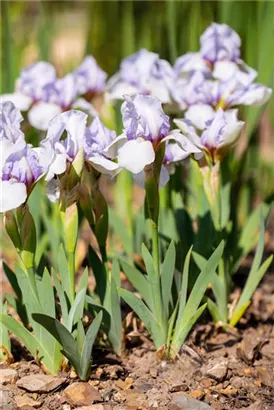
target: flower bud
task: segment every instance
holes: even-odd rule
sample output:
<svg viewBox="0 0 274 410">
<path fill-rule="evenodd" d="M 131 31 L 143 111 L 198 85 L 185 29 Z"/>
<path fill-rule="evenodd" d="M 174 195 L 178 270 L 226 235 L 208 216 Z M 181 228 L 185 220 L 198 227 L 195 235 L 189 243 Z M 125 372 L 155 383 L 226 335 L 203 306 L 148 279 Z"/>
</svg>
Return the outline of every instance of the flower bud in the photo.
<svg viewBox="0 0 274 410">
<path fill-rule="evenodd" d="M 17 251 L 19 252 L 21 248 L 21 241 L 19 233 L 16 219 L 12 211 L 7 211 L 4 215 L 4 225 L 7 232 Z"/>
<path fill-rule="evenodd" d="M 84 164 L 84 150 L 80 149 L 77 154 L 73 162 L 72 163 L 68 178 L 67 185 L 68 191 L 69 191 L 78 184 L 81 178 L 81 176 Z"/>
<path fill-rule="evenodd" d="M 86 185 L 82 184 L 79 187 L 79 200 L 80 206 L 85 216 L 86 217 L 91 228 L 92 229 L 94 228 L 94 224 L 95 224 L 93 212 L 94 205 L 91 199 L 91 197 L 87 188 Z"/>
<path fill-rule="evenodd" d="M 21 258 L 27 270 L 28 269 L 34 267 L 34 260 L 36 248 L 36 230 L 34 221 L 32 216 L 27 205 L 22 210 L 21 238 L 22 247 L 21 248 Z"/>
<path fill-rule="evenodd" d="M 76 203 L 74 203 L 68 207 L 65 212 L 64 221 L 64 233 L 66 249 L 68 253 L 74 253 L 75 251 L 77 241 L 78 233 L 78 212 Z"/>
</svg>

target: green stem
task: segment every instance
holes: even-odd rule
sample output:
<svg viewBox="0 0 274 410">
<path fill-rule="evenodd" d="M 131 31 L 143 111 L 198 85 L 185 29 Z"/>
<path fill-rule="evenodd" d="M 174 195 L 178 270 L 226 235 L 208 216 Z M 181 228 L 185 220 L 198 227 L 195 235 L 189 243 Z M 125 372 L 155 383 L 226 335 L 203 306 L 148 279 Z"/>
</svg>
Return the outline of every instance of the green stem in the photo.
<svg viewBox="0 0 274 410">
<path fill-rule="evenodd" d="M 75 296 L 75 252 L 68 252 L 68 262 L 70 285 L 70 298 L 71 304 L 74 300 Z"/>
<path fill-rule="evenodd" d="M 157 274 L 160 278 L 160 267 L 159 248 L 159 242 L 158 227 L 156 223 L 152 219 L 151 222 L 151 228 L 152 244 L 152 248 L 153 258 Z"/>
<path fill-rule="evenodd" d="M 100 247 L 100 251 L 102 259 L 104 272 L 105 278 L 105 287 L 104 300 L 100 301 L 104 304 L 103 305 L 109 301 L 107 300 L 108 294 L 107 290 L 109 289 L 109 284 L 111 279 L 110 274 L 110 272 L 108 268 L 108 262 L 107 257 L 106 246 L 105 245 L 101 245 Z"/>
<path fill-rule="evenodd" d="M 167 331 L 166 321 L 164 317 L 163 307 L 162 300 L 161 279 L 160 264 L 159 243 L 158 224 L 150 218 L 151 231 L 152 243 L 152 254 L 155 267 L 156 271 L 155 286 L 155 291 L 153 295 L 155 307 L 155 315 L 164 330 Z"/>
</svg>

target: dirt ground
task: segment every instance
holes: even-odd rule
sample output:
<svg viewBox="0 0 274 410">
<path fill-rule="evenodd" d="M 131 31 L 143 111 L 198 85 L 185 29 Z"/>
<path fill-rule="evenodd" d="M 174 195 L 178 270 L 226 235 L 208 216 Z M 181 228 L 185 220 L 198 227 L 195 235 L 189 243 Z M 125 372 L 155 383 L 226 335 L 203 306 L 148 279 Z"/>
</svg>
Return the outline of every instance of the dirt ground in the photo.
<svg viewBox="0 0 274 410">
<path fill-rule="evenodd" d="M 15 362 L 8 367 L 2 366 L 0 376 L 2 387 L 0 399 L 1 409 L 6 410 L 18 409 L 27 410 L 38 408 L 42 410 L 68 410 L 76 408 L 84 410 L 136 410 L 140 409 L 193 410 L 213 409 L 222 410 L 242 409 L 265 410 L 274 410 L 274 274 L 269 272 L 255 294 L 252 303 L 238 329 L 230 333 L 225 333 L 208 322 L 208 317 L 203 318 L 203 323 L 198 324 L 191 333 L 184 347 L 174 362 L 161 362 L 157 361 L 154 349 L 141 325 L 135 319 L 127 337 L 127 353 L 124 359 L 119 359 L 110 352 L 99 350 L 95 350 L 90 381 L 81 384 L 74 373 L 61 373 L 55 378 L 45 375 L 44 386 L 36 383 L 43 372 L 28 354 L 22 355 L 22 348 L 14 341 Z"/>
</svg>

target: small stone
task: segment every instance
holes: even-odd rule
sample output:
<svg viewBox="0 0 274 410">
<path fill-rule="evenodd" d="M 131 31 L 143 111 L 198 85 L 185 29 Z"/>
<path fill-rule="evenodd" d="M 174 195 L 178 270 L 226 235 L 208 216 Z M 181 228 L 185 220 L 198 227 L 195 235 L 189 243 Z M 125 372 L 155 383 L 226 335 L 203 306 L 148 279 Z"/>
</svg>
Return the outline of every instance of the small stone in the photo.
<svg viewBox="0 0 274 410">
<path fill-rule="evenodd" d="M 172 393 L 186 391 L 188 390 L 188 388 L 187 384 L 183 383 L 179 384 L 174 384 L 171 386 L 169 391 Z"/>
<path fill-rule="evenodd" d="M 99 404 L 93 404 L 95 405 L 85 406 L 78 407 L 74 410 L 112 410 L 111 406 L 107 405 Z"/>
<path fill-rule="evenodd" d="M 264 367 L 261 367 L 257 368 L 260 378 L 262 382 L 265 386 L 272 387 L 273 389 L 274 385 L 274 379 L 272 375 L 269 370 Z"/>
<path fill-rule="evenodd" d="M 32 399 L 26 395 L 20 396 L 22 395 L 18 395 L 14 397 L 14 400 L 16 404 L 19 408 L 24 408 L 22 407 L 28 406 L 34 408 L 38 408 L 41 406 L 41 402 L 37 401 L 36 401 Z"/>
<path fill-rule="evenodd" d="M 231 386 L 227 386 L 226 388 L 219 389 L 219 392 L 226 396 L 235 396 L 238 392 L 239 391 Z"/>
<path fill-rule="evenodd" d="M 172 395 L 172 402 L 180 408 L 184 410 L 212 410 L 212 407 L 211 407 L 205 403 L 201 402 L 198 400 L 190 398 L 186 395 L 182 393 L 176 393 Z"/>
<path fill-rule="evenodd" d="M 121 392 L 118 392 L 114 394 L 113 398 L 115 402 L 120 403 L 125 401 L 125 398 Z"/>
<path fill-rule="evenodd" d="M 227 374 L 228 368 L 228 362 L 227 360 L 224 360 L 220 361 L 215 361 L 211 363 L 207 366 L 206 367 L 204 372 L 206 376 L 210 377 L 215 380 L 218 381 L 223 381 L 225 378 Z"/>
<path fill-rule="evenodd" d="M 126 382 L 120 379 L 118 380 L 114 382 L 116 383 L 114 383 L 119 389 L 124 390 L 128 387 L 127 386 Z"/>
<path fill-rule="evenodd" d="M 111 400 L 113 395 L 117 392 L 117 389 L 111 386 L 109 386 L 104 389 L 102 393 L 102 398 L 103 396 L 104 401 L 109 401 Z"/>
<path fill-rule="evenodd" d="M 212 381 L 211 379 L 207 378 L 206 379 L 202 379 L 201 382 L 201 383 L 203 386 L 203 387 L 207 388 L 211 387 L 213 382 Z"/>
<path fill-rule="evenodd" d="M 97 401 L 102 401 L 101 395 L 100 394 L 97 389 L 96 389 L 88 383 L 80 382 L 76 382 L 69 386 L 64 390 L 64 393 L 66 397 L 71 404 L 75 406 L 85 406 L 90 405 Z"/>
<path fill-rule="evenodd" d="M 206 394 L 202 391 L 197 389 L 198 390 L 194 390 L 189 393 L 190 397 L 194 399 L 201 400 L 205 395 Z"/>
<path fill-rule="evenodd" d="M 18 375 L 17 371 L 12 369 L 7 368 L 5 369 L 1 369 L 0 374 L 0 384 L 13 384 L 15 383 L 18 376 Z"/>
<path fill-rule="evenodd" d="M 1 388 L 0 393 L 0 403 L 2 406 L 10 404 L 12 401 L 8 391 Z"/>
<path fill-rule="evenodd" d="M 22 388 L 28 391 L 32 392 L 47 393 L 58 389 L 61 385 L 65 383 L 66 379 L 67 378 L 62 378 L 41 374 L 35 374 L 37 375 L 33 375 L 25 376 L 17 381 L 16 384 L 17 386 Z"/>
<path fill-rule="evenodd" d="M 157 369 L 151 369 L 150 372 L 151 377 L 153 378 L 157 378 Z"/>
</svg>

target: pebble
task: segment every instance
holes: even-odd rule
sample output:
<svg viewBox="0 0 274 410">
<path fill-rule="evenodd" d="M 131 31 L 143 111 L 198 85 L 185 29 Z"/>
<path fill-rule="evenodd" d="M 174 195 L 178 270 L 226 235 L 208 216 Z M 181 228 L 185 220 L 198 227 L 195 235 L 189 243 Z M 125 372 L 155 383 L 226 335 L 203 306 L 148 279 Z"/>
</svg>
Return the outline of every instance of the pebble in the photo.
<svg viewBox="0 0 274 410">
<path fill-rule="evenodd" d="M 63 384 L 65 383 L 66 379 L 67 378 L 62 378 L 41 374 L 36 374 L 34 375 L 24 376 L 16 382 L 16 385 L 28 391 L 32 392 L 47 393 L 57 389 Z"/>
<path fill-rule="evenodd" d="M 7 368 L 5 369 L 1 369 L 0 374 L 0 384 L 13 384 L 15 383 L 17 378 L 18 378 L 18 374 L 17 371 L 12 369 Z"/>
<path fill-rule="evenodd" d="M 225 378 L 227 374 L 228 370 L 228 362 L 227 360 L 223 360 L 219 361 L 214 360 L 214 361 L 210 363 L 204 368 L 204 372 L 206 376 L 210 377 L 215 380 L 218 381 L 223 381 Z"/>
<path fill-rule="evenodd" d="M 88 383 L 80 382 L 76 382 L 67 387 L 64 391 L 65 396 L 72 405 L 77 406 L 85 406 L 90 405 L 97 401 L 102 401 L 102 398 L 100 394 L 97 389 L 92 386 Z"/>
<path fill-rule="evenodd" d="M 176 394 L 178 393 L 174 394 L 173 395 L 172 400 L 175 405 L 184 410 L 213 410 L 212 407 L 205 403 L 201 402 L 198 400 L 190 398 L 186 395 L 182 393 Z"/>
<path fill-rule="evenodd" d="M 99 404 L 93 404 L 95 405 L 85 406 L 78 407 L 74 410 L 112 410 L 112 407 L 110 405 L 106 404 L 107 405 Z"/>
<path fill-rule="evenodd" d="M 40 407 L 42 403 L 38 401 L 36 401 L 32 399 L 26 395 L 20 396 L 22 395 L 18 395 L 14 397 L 14 400 L 19 409 L 20 408 L 27 406 L 34 408 L 38 408 Z"/>
</svg>

